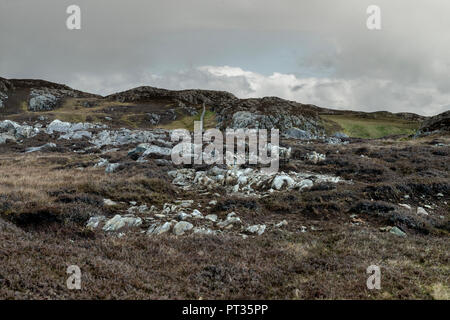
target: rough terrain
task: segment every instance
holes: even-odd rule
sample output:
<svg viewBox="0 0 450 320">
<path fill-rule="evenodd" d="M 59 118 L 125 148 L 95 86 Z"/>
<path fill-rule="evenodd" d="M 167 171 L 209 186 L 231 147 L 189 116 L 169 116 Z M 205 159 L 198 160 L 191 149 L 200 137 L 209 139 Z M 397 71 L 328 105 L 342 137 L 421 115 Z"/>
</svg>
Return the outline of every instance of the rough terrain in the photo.
<svg viewBox="0 0 450 320">
<path fill-rule="evenodd" d="M 173 91 L 143 87 L 105 97 L 79 92 L 68 87 L 39 80 L 0 80 L 0 297 L 11 299 L 62 299 L 77 298 L 106 299 L 339 299 L 450 299 L 449 233 L 450 229 L 450 144 L 448 112 L 431 118 L 411 114 L 361 113 L 329 110 L 272 97 L 259 99 L 239 99 L 226 92 L 198 90 Z M 259 174 L 256 166 L 198 165 L 174 166 L 170 160 L 171 130 L 177 128 L 192 129 L 194 120 L 198 119 L 203 104 L 207 106 L 206 127 L 228 128 L 280 128 L 282 159 L 279 172 L 269 176 Z M 368 122 L 383 121 L 383 126 L 409 123 L 407 131 L 374 139 L 349 136 L 342 118 Z M 68 290 L 66 268 L 76 264 L 82 269 L 82 290 Z M 371 265 L 379 265 L 382 273 L 381 290 L 368 290 L 366 268 Z"/>
</svg>

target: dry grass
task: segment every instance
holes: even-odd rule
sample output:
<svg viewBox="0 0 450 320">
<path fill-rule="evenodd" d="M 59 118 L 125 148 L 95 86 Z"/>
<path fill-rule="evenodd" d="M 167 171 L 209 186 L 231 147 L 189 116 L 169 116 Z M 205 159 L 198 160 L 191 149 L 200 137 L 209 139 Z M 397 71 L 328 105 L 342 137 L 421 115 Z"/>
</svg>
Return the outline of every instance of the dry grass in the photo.
<svg viewBox="0 0 450 320">
<path fill-rule="evenodd" d="M 180 191 L 173 187 L 165 177 L 165 168 L 153 166 L 152 161 L 140 165 L 126 157 L 126 150 L 101 156 L 120 163 L 124 166 L 113 174 L 106 174 L 103 168 L 93 168 L 99 156 L 66 152 L 24 154 L 14 146 L 5 145 L 0 160 L 0 298 L 15 299 L 138 299 L 436 299 L 448 299 L 450 275 L 448 229 L 449 208 L 442 203 L 448 201 L 449 177 L 448 148 L 434 146 L 435 141 L 409 142 L 380 141 L 369 144 L 364 142 L 337 146 L 323 144 L 293 145 L 294 158 L 288 167 L 295 170 L 339 174 L 354 184 L 321 184 L 302 192 L 280 192 L 265 198 L 231 196 L 224 194 L 209 212 L 206 208 L 211 196 Z M 215 213 L 222 217 L 234 210 L 248 224 L 266 223 L 269 227 L 262 236 L 245 239 L 235 235 L 215 237 L 191 236 L 176 237 L 169 235 L 149 237 L 139 232 L 143 230 L 127 231 L 123 238 L 100 231 L 91 232 L 84 227 L 89 216 L 101 214 L 108 216 L 125 213 L 130 200 L 158 206 L 177 198 L 192 199 L 202 203 L 202 213 Z M 66 267 L 75 264 L 81 267 L 82 273 L 82 291 L 71 291 L 66 288 Z M 396 207 L 401 201 L 415 206 L 425 203 L 435 204 L 430 217 L 422 219 Z M 381 290 L 368 291 L 366 268 L 373 264 L 380 266 L 382 274 Z M 327 154 L 327 160 L 316 165 L 302 159 L 311 149 Z M 401 238 L 378 228 L 396 225 L 407 231 L 408 237 Z M 104 207 L 103 197 L 119 202 L 118 206 Z M 285 219 L 289 224 L 279 230 L 270 226 Z M 358 215 L 358 225 L 350 216 L 354 214 Z M 444 198 L 436 197 L 437 192 L 444 193 Z M 402 197 L 406 194 L 412 196 L 407 200 Z M 307 227 L 307 232 L 301 232 L 303 226 Z"/>
</svg>

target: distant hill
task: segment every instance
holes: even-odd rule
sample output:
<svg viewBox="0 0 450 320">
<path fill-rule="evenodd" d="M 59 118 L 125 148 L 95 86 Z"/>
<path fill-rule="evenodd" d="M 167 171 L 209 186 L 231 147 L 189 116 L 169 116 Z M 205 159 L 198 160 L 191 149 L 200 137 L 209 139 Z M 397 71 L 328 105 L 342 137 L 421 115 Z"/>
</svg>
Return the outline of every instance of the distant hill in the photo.
<svg viewBox="0 0 450 320">
<path fill-rule="evenodd" d="M 226 128 L 231 127 L 279 128 L 283 132 L 288 132 L 292 128 L 307 132 L 313 135 L 331 134 L 341 132 L 351 136 L 367 138 L 377 138 L 390 135 L 413 134 L 427 118 L 413 113 L 365 112 L 334 110 L 274 97 L 240 99 L 230 93 L 223 91 L 193 89 L 187 90 L 170 90 L 144 86 L 113 94 L 105 97 L 73 89 L 65 85 L 42 80 L 24 79 L 8 79 L 0 78 L 0 119 L 9 119 L 19 121 L 31 121 L 43 116 L 51 120 L 98 122 L 105 123 L 113 127 L 150 128 L 162 127 L 167 129 L 182 128 L 193 129 L 193 122 L 199 118 L 199 113 L 204 103 L 207 110 L 205 118 L 205 128 L 212 127 Z"/>
</svg>

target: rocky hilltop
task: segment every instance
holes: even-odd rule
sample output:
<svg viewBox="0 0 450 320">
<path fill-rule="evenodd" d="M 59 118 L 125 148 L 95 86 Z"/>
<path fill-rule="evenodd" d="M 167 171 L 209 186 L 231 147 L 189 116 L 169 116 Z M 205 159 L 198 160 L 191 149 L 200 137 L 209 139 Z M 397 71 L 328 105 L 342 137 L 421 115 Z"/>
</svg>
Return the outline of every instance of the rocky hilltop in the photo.
<svg viewBox="0 0 450 320">
<path fill-rule="evenodd" d="M 441 133 L 450 132 L 450 111 L 446 111 L 438 115 L 431 117 L 423 122 L 419 131 L 420 134 Z"/>
<path fill-rule="evenodd" d="M 379 137 L 392 134 L 412 134 L 428 118 L 410 113 L 373 112 L 369 113 L 328 109 L 274 97 L 240 99 L 228 92 L 208 90 L 169 90 L 145 86 L 117 93 L 104 97 L 75 90 L 65 85 L 40 80 L 0 79 L 0 116 L 6 119 L 22 121 L 33 120 L 43 116 L 51 120 L 55 119 L 73 121 L 99 122 L 115 127 L 159 128 L 171 129 L 178 127 L 192 129 L 194 120 L 198 118 L 204 104 L 207 111 L 205 127 L 230 128 L 261 128 L 265 129 L 278 128 L 284 136 L 294 138 L 316 138 L 335 133 L 365 137 Z M 357 122 L 379 131 L 360 132 L 353 130 L 352 124 Z"/>
<path fill-rule="evenodd" d="M 74 98 L 82 98 L 97 97 L 99 96 L 75 90 L 65 85 L 64 85 L 42 80 L 22 79 L 8 79 L 0 78 L 0 108 L 4 109 L 3 113 L 9 113 L 12 111 L 22 107 L 24 102 L 26 103 L 28 111 L 36 112 L 37 111 L 48 111 L 53 110 L 61 106 L 64 99 L 71 97 Z"/>
</svg>

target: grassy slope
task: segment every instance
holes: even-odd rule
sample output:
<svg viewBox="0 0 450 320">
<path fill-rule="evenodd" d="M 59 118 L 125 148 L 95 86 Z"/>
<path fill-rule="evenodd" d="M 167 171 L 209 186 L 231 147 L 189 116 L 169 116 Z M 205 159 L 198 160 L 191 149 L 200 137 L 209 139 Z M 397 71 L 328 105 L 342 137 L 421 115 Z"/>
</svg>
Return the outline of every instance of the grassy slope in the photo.
<svg viewBox="0 0 450 320">
<path fill-rule="evenodd" d="M 168 124 L 158 126 L 159 128 L 170 129 L 188 129 L 189 131 L 193 131 L 194 129 L 194 121 L 200 121 L 200 112 L 198 115 L 194 116 L 186 116 L 182 118 L 176 120 Z M 215 128 L 216 125 L 215 112 L 207 110 L 205 113 L 204 120 L 204 128 L 207 129 L 211 128 Z"/>
<path fill-rule="evenodd" d="M 363 118 L 356 115 L 322 115 L 326 128 L 329 133 L 341 131 L 352 137 L 369 138 L 380 138 L 385 136 L 403 134 L 413 134 L 419 127 L 419 122 L 415 121 L 409 121 L 392 117 L 368 118 Z"/>
</svg>

